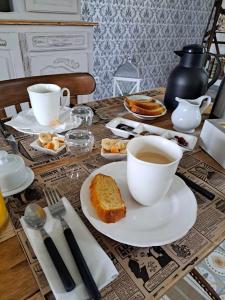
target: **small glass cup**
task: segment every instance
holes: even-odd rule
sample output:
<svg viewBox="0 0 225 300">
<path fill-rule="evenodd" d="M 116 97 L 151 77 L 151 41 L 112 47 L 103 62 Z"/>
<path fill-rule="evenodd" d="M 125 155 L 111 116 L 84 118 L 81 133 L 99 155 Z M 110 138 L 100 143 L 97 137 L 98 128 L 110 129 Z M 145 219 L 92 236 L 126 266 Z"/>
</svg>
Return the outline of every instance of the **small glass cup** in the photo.
<svg viewBox="0 0 225 300">
<path fill-rule="evenodd" d="M 70 115 L 70 119 L 73 124 L 77 126 L 76 127 L 80 129 L 84 129 L 88 130 L 91 127 L 93 118 L 93 112 L 91 108 L 87 106 L 81 105 L 79 106 L 75 106 L 75 107 L 71 109 Z M 79 124 L 78 126 L 76 125 Z"/>
<path fill-rule="evenodd" d="M 66 133 L 65 138 L 65 143 L 67 147 L 67 151 L 69 152 L 71 157 L 74 156 L 78 157 L 86 153 L 90 153 L 92 151 L 94 144 L 94 137 L 90 130 L 77 129 L 73 129 Z M 71 179 L 75 177 L 78 178 L 79 176 L 79 171 L 72 171 L 72 175 L 71 173 L 70 176 Z"/>
<path fill-rule="evenodd" d="M 8 222 L 9 216 L 8 217 L 8 212 L 6 207 L 4 199 L 2 194 L 0 190 L 0 234 L 6 226 Z"/>
</svg>

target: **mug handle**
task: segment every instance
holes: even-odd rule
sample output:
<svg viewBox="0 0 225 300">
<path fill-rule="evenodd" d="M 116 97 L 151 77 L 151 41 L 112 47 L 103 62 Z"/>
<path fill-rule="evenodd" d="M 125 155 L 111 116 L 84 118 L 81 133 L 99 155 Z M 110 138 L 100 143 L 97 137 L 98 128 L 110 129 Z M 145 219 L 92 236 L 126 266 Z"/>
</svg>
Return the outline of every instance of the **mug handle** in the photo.
<svg viewBox="0 0 225 300">
<path fill-rule="evenodd" d="M 65 107 L 65 106 L 70 104 L 70 90 L 67 88 L 62 88 L 61 91 L 61 98 L 60 96 L 61 102 L 61 106 L 62 108 Z M 66 91 L 67 92 L 66 96 L 64 96 L 64 92 Z"/>
<path fill-rule="evenodd" d="M 200 107 L 200 113 L 202 114 L 209 105 L 210 105 L 211 101 L 211 97 L 209 96 L 204 96 L 204 98 L 205 100 L 203 100 L 202 105 Z M 204 101 L 206 100 L 207 98 L 207 101 Z"/>
</svg>

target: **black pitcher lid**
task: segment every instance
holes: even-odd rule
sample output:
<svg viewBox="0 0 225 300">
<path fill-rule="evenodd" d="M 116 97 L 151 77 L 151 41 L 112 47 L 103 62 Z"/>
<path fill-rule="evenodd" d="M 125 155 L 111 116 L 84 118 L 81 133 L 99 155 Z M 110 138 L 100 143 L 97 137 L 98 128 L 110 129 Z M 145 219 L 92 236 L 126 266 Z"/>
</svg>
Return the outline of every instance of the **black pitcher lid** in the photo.
<svg viewBox="0 0 225 300">
<path fill-rule="evenodd" d="M 203 46 L 196 44 L 192 44 L 184 46 L 182 50 L 184 53 L 197 54 L 201 54 L 205 53 L 205 50 Z"/>
</svg>

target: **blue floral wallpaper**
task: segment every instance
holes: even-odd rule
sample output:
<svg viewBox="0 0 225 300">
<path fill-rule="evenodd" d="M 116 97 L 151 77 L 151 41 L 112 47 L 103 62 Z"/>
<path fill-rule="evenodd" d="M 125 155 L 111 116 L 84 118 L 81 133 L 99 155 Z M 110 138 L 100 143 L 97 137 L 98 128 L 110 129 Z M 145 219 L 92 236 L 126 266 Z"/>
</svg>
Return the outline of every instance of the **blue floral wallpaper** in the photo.
<svg viewBox="0 0 225 300">
<path fill-rule="evenodd" d="M 142 79 L 141 90 L 145 90 L 154 87 L 165 85 L 170 72 L 177 62 L 177 58 L 173 50 L 179 50 L 184 44 L 197 43 L 201 41 L 214 0 L 81 0 L 81 16 L 83 21 L 95 21 L 100 23 L 94 29 L 94 76 L 98 77 L 97 86 L 94 98 L 99 99 L 112 96 L 113 90 L 113 75 L 118 66 L 127 61 L 128 57 L 132 57 L 132 61 L 139 69 L 140 75 Z"/>
</svg>

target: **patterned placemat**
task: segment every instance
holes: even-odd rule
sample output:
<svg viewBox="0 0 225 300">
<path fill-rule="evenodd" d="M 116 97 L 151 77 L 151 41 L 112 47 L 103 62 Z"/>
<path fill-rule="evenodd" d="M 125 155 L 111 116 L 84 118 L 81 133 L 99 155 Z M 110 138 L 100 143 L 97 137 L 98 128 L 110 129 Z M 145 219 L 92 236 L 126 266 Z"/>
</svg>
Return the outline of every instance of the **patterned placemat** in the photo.
<svg viewBox="0 0 225 300">
<path fill-rule="evenodd" d="M 44 207 L 46 203 L 43 192 L 43 187 L 48 186 L 57 187 L 61 193 L 66 196 L 94 236 L 112 260 L 120 275 L 109 285 L 101 291 L 102 299 L 118 300 L 151 299 L 158 299 L 180 278 L 186 274 L 200 261 L 222 241 L 225 235 L 225 202 L 224 198 L 225 192 L 225 171 L 197 147 L 194 152 L 185 154 L 180 164 L 179 171 L 214 193 L 216 197 L 212 202 L 195 192 L 198 203 L 198 216 L 194 227 L 181 239 L 171 244 L 161 247 L 154 247 L 138 248 L 113 241 L 95 230 L 85 218 L 81 209 L 79 196 L 81 184 L 93 170 L 109 162 L 100 155 L 100 142 L 102 138 L 112 136 L 111 132 L 105 128 L 105 121 L 110 116 L 104 117 L 95 122 L 92 129 L 96 139 L 95 149 L 90 155 L 79 159 L 67 160 L 66 153 L 56 158 L 38 157 L 31 153 L 28 145 L 32 137 L 20 134 L 15 136 L 21 144 L 21 155 L 25 151 L 30 155 L 26 157 L 26 162 L 35 170 L 36 174 L 33 184 L 22 193 L 9 197 L 7 205 L 11 218 L 13 228 L 21 243 L 29 264 L 38 284 L 41 293 L 45 299 L 54 299 L 42 270 L 26 237 L 21 227 L 19 219 L 24 213 L 24 209 L 28 203 L 35 202 Z M 109 99 L 88 104 L 95 109 L 96 117 L 100 109 L 106 108 L 110 111 Z M 3 147 L 9 150 L 8 145 L 0 140 Z M 36 161 L 28 159 L 32 154 Z M 76 175 L 71 179 L 72 172 Z M 114 105 L 114 98 L 110 103 Z M 122 101 L 118 99 L 120 106 Z"/>
</svg>

